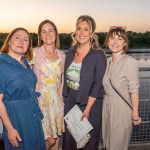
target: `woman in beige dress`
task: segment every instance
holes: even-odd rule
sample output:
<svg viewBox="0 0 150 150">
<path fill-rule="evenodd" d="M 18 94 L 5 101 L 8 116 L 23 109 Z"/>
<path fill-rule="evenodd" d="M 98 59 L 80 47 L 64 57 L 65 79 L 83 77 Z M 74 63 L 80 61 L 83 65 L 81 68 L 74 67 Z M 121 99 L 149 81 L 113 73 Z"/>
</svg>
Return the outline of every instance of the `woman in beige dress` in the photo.
<svg viewBox="0 0 150 150">
<path fill-rule="evenodd" d="M 109 31 L 106 38 L 105 43 L 107 47 L 111 50 L 112 54 L 112 55 L 107 61 L 107 68 L 104 77 L 103 82 L 105 90 L 106 95 L 105 95 L 103 107 L 103 126 L 102 130 L 103 134 L 103 145 L 106 150 L 127 150 L 128 148 L 132 130 L 132 124 L 137 125 L 141 124 L 141 118 L 140 118 L 138 113 L 139 97 L 139 84 L 138 69 L 138 65 L 136 60 L 130 56 L 125 54 L 125 53 L 128 49 L 128 42 L 127 33 L 124 28 L 120 27 L 114 27 L 109 30 Z M 124 101 L 114 89 L 114 88 L 126 99 L 127 103 Z M 132 108 L 129 107 L 130 104 Z M 113 89 L 112 84 L 114 87 Z"/>
</svg>

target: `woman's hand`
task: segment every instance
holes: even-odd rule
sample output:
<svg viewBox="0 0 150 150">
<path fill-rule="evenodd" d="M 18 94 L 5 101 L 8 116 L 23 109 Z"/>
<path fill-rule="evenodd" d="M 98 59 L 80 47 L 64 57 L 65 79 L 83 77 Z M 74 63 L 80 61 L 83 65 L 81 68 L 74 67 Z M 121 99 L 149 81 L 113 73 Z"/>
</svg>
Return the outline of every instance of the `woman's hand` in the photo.
<svg viewBox="0 0 150 150">
<path fill-rule="evenodd" d="M 89 96 L 89 97 L 86 108 L 85 109 L 81 118 L 81 122 L 85 116 L 88 120 L 90 113 L 90 112 L 92 108 L 92 107 L 94 104 L 96 100 L 96 98 Z"/>
<path fill-rule="evenodd" d="M 85 109 L 81 118 L 81 122 L 84 118 L 85 116 L 88 120 L 89 117 L 90 111 L 89 109 Z"/>
<path fill-rule="evenodd" d="M 21 138 L 18 133 L 13 127 L 11 122 L 8 116 L 6 108 L 4 102 L 3 104 L 3 100 L 4 94 L 0 94 L 0 116 L 6 129 L 7 129 L 8 137 L 9 140 L 11 144 L 15 147 L 19 147 L 18 142 L 19 141 L 21 142 L 22 141 Z"/>
<path fill-rule="evenodd" d="M 141 117 L 137 114 L 132 114 L 132 119 L 133 125 L 140 125 L 142 121 Z"/>
<path fill-rule="evenodd" d="M 18 132 L 17 133 L 17 129 L 16 131 L 13 127 L 12 129 L 8 131 L 8 138 L 11 144 L 15 147 L 19 147 L 18 141 L 20 141 L 21 143 L 22 140 Z"/>
<path fill-rule="evenodd" d="M 138 113 L 139 101 L 139 93 L 131 93 L 132 107 L 132 117 L 131 115 L 132 119 L 133 125 L 139 125 L 142 121 L 142 120 Z"/>
</svg>

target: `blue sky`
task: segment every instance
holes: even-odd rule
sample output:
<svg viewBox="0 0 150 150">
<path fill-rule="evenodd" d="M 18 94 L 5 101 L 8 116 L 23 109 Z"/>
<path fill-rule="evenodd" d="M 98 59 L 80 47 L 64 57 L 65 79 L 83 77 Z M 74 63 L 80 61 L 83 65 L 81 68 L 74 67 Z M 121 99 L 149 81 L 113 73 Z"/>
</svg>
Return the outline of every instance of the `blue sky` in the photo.
<svg viewBox="0 0 150 150">
<path fill-rule="evenodd" d="M 86 14 L 91 16 L 95 19 L 97 26 L 96 32 L 107 32 L 110 26 L 114 25 L 123 26 L 127 26 L 128 31 L 143 32 L 150 31 L 150 0 L 4 0 L 0 2 L 0 32 L 8 32 L 15 28 L 20 26 L 25 28 L 32 32 L 37 32 L 38 24 L 45 19 L 49 19 L 53 21 L 56 25 L 58 29 L 59 33 L 69 33 L 75 31 L 75 23 L 77 19 L 80 15 Z"/>
</svg>

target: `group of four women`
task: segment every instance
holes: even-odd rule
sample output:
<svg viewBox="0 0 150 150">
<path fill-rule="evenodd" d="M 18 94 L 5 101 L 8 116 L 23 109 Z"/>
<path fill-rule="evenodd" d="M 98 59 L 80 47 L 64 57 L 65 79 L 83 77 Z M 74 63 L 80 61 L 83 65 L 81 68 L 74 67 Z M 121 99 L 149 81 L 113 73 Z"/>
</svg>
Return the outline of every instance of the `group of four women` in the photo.
<svg viewBox="0 0 150 150">
<path fill-rule="evenodd" d="M 51 150 L 58 150 L 60 141 L 60 137 L 63 132 L 62 147 L 63 150 L 73 150 L 77 149 L 76 143 L 64 123 L 64 116 L 77 104 L 83 113 L 82 118 L 87 117 L 93 127 L 93 129 L 90 133 L 91 138 L 83 150 L 98 150 L 101 125 L 102 121 L 103 144 L 106 150 L 127 150 L 130 139 L 132 128 L 132 124 L 137 125 L 141 123 L 141 119 L 138 113 L 138 94 L 139 90 L 138 67 L 137 62 L 131 57 L 125 54 L 128 49 L 128 42 L 127 33 L 123 27 L 114 27 L 110 29 L 107 35 L 105 43 L 108 48 L 112 51 L 112 55 L 106 62 L 106 58 L 98 43 L 98 37 L 95 33 L 96 25 L 94 19 L 86 15 L 78 17 L 76 24 L 76 31 L 72 34 L 73 42 L 72 46 L 68 51 L 65 57 L 65 53 L 59 50 L 60 45 L 58 32 L 54 23 L 49 20 L 45 20 L 40 23 L 38 30 L 38 46 L 32 50 L 30 33 L 25 28 L 16 28 L 9 34 L 1 50 L 0 57 L 0 118 L 2 119 L 4 127 L 3 138 L 6 150 Z M 32 65 L 34 72 L 31 70 Z"/>
</svg>

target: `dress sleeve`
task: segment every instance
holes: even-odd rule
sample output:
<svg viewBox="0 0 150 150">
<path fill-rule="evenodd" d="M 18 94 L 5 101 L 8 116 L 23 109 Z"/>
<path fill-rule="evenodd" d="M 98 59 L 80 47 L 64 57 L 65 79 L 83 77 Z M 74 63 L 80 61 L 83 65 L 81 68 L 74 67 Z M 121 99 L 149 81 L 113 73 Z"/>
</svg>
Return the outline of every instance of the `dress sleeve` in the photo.
<svg viewBox="0 0 150 150">
<path fill-rule="evenodd" d="M 106 58 L 103 52 L 99 53 L 98 52 L 97 59 L 96 66 L 95 66 L 94 79 L 90 92 L 90 96 L 96 98 L 98 98 L 101 92 L 102 86 L 103 86 L 102 84 L 103 78 L 106 68 Z"/>
<path fill-rule="evenodd" d="M 126 74 L 127 78 L 128 86 L 129 93 L 138 93 L 139 91 L 139 85 L 140 87 L 139 78 L 139 69 L 138 64 L 136 60 L 132 58 L 133 59 L 128 59 L 126 67 Z"/>
</svg>

